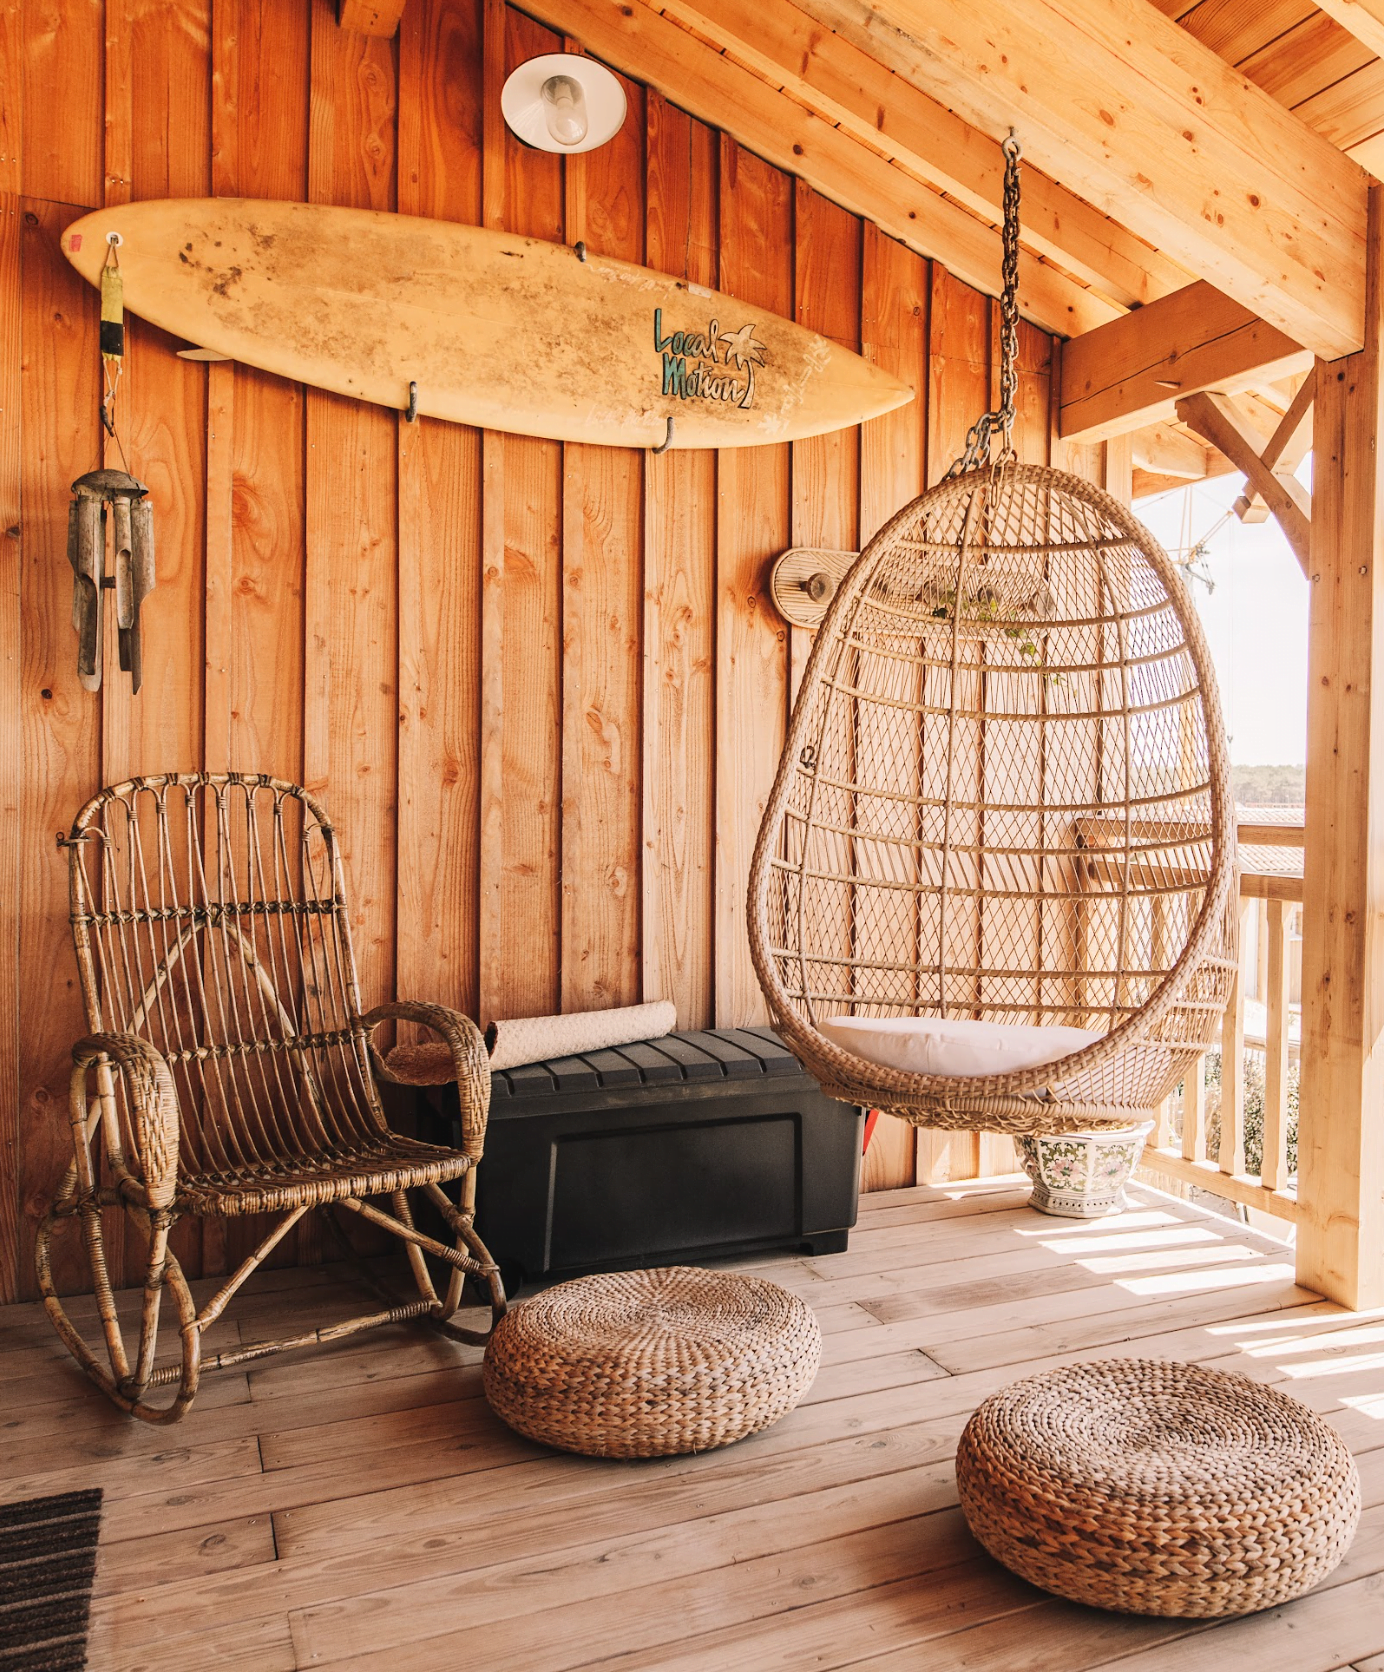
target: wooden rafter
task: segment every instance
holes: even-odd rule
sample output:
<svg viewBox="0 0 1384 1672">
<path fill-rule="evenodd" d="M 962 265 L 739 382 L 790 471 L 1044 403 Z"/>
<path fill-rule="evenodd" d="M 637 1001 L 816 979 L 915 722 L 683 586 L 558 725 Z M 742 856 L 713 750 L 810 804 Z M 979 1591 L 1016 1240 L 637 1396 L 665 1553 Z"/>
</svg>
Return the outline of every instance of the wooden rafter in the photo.
<svg viewBox="0 0 1384 1672">
<path fill-rule="evenodd" d="M 997 229 L 853 137 L 828 117 L 821 116 L 660 12 L 636 0 L 525 0 L 525 10 L 543 23 L 573 39 L 614 68 L 645 82 L 694 116 L 721 129 L 778 168 L 802 178 L 823 195 L 866 218 L 913 249 L 938 260 L 965 282 L 993 294 L 999 282 L 1001 251 Z M 1026 252 L 1020 255 L 1021 305 L 1026 316 L 1046 329 L 1069 337 L 1118 317 L 1119 308 L 1054 267 Z"/>
<path fill-rule="evenodd" d="M 1001 219 L 1003 164 L 994 142 L 846 39 L 823 28 L 791 0 L 643 0 L 858 140 L 989 222 Z M 1187 284 L 1187 273 L 1095 208 L 1031 168 L 1024 174 L 1022 234 L 1025 245 L 1073 274 L 1122 307 L 1140 306 Z"/>
<path fill-rule="evenodd" d="M 1384 0 L 1314 0 L 1318 7 L 1341 25 L 1372 52 L 1384 58 Z"/>
<path fill-rule="evenodd" d="M 1130 436 L 1131 463 L 1134 469 L 1153 474 L 1169 476 L 1189 481 L 1204 479 L 1209 473 L 1208 448 L 1195 437 L 1170 425 L 1158 423 Z"/>
<path fill-rule="evenodd" d="M 1201 389 L 1234 390 L 1308 368 L 1312 361 L 1309 352 L 1204 281 L 1190 286 L 1068 343 L 1063 353 L 1059 432 L 1066 440 L 1093 441 L 1172 419 L 1176 400 Z"/>
<path fill-rule="evenodd" d="M 1107 0 L 834 0 L 803 0 L 804 9 L 994 138 L 1015 126 L 1032 163 L 1304 346 L 1329 359 L 1358 349 L 1363 338 L 1367 174 L 1324 138 L 1150 4 L 1112 4 Z"/>
<path fill-rule="evenodd" d="M 1311 494 L 1285 469 L 1275 468 L 1268 456 L 1278 436 L 1265 443 L 1225 395 L 1202 391 L 1177 402 L 1177 417 L 1225 455 L 1246 477 L 1251 492 L 1260 496 L 1276 518 L 1305 574 L 1309 572 L 1311 553 Z M 1295 434 L 1301 420 L 1293 426 Z M 1274 459 L 1281 457 L 1282 446 Z"/>
</svg>

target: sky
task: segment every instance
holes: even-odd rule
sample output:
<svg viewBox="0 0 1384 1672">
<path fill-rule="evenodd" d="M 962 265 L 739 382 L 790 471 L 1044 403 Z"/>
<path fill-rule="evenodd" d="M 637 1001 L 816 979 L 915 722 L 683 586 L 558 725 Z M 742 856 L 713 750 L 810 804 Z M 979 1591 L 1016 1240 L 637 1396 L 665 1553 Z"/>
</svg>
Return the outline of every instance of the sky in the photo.
<svg viewBox="0 0 1384 1672">
<path fill-rule="evenodd" d="M 1196 566 L 1214 582 L 1214 591 L 1193 579 L 1191 589 L 1212 648 L 1234 765 L 1305 764 L 1306 728 L 1308 584 L 1273 518 L 1258 524 L 1243 524 L 1232 514 L 1210 539 L 1208 559 Z M 1243 477 L 1228 474 L 1137 503 L 1134 512 L 1174 557 L 1213 529 L 1243 490 Z M 1310 466 L 1298 472 L 1306 481 Z"/>
</svg>

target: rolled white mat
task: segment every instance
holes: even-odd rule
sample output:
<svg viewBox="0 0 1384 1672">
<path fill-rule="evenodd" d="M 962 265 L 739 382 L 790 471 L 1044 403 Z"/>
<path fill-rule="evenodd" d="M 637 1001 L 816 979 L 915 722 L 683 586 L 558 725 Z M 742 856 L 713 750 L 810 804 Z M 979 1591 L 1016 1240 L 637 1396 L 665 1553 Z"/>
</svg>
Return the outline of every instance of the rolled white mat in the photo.
<svg viewBox="0 0 1384 1672">
<path fill-rule="evenodd" d="M 672 1031 L 677 1021 L 674 1003 L 666 1000 L 607 1010 L 491 1022 L 485 1036 L 493 1071 L 659 1037 Z"/>
</svg>

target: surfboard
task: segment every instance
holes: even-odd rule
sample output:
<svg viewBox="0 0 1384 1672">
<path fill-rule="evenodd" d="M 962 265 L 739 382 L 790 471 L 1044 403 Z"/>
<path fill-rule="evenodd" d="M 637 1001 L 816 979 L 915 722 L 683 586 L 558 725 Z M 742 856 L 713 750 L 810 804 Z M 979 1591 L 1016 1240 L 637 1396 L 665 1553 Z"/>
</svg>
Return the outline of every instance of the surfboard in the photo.
<svg viewBox="0 0 1384 1672">
<path fill-rule="evenodd" d="M 850 426 L 894 409 L 914 397 L 911 387 L 850 350 L 773 313 L 688 281 L 554 243 L 456 224 L 373 211 L 259 200 L 190 199 L 139 202 L 95 211 L 72 224 L 61 238 L 64 253 L 82 275 L 96 285 L 114 232 L 127 309 L 199 348 L 322 389 L 405 410 L 415 387 L 418 413 L 530 436 L 620 446 L 661 447 L 688 448 L 730 447 L 795 440 Z"/>
</svg>

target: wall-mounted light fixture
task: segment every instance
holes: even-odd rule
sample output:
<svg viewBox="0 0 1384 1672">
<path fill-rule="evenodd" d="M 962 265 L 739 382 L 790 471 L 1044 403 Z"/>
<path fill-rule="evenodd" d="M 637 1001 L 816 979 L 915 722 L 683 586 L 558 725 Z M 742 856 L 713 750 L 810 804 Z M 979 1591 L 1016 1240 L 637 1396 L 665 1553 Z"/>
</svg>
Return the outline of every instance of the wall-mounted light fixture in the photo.
<svg viewBox="0 0 1384 1672">
<path fill-rule="evenodd" d="M 616 75 L 594 60 L 577 54 L 541 55 L 518 66 L 506 80 L 501 95 L 502 112 L 509 127 L 527 144 L 553 153 L 587 152 L 608 142 L 620 130 L 626 115 L 626 98 Z"/>
</svg>

